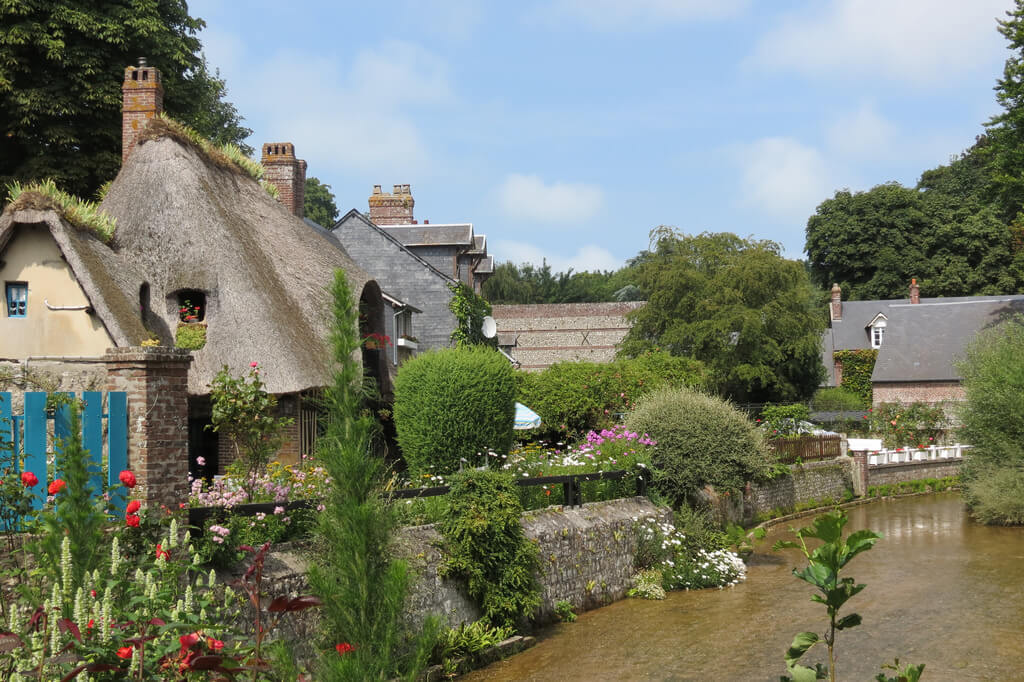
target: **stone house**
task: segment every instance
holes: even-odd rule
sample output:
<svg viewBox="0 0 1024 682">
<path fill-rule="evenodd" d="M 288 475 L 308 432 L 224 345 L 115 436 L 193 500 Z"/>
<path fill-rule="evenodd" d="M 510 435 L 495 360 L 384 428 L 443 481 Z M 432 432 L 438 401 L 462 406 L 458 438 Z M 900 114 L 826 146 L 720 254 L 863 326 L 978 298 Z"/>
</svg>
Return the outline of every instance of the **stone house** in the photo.
<svg viewBox="0 0 1024 682">
<path fill-rule="evenodd" d="M 422 311 L 417 318 L 414 344 L 421 350 L 447 347 L 457 322 L 448 307 L 452 296 L 450 285 L 461 281 L 479 295 L 483 283 L 494 271 L 493 257 L 487 254 L 486 235 L 475 235 L 472 223 L 432 224 L 426 219 L 421 224 L 413 217 L 415 203 L 409 185 L 394 185 L 392 193 L 382 192 L 380 185 L 375 185 L 368 200 L 369 214 L 363 214 L 353 208 L 335 224 L 331 231 L 354 261 L 376 279 L 387 293 Z M 389 335 L 401 341 L 403 331 L 396 326 L 389 326 Z M 399 347 L 395 356 L 400 358 L 403 351 Z"/>
<path fill-rule="evenodd" d="M 206 473 L 194 463 L 201 454 L 215 471 L 218 457 L 228 452 L 204 426 L 209 420 L 209 383 L 224 365 L 238 375 L 257 362 L 268 391 L 277 395 L 281 412 L 296 419 L 281 458 L 293 460 L 311 448 L 316 433 L 315 412 L 306 406 L 306 397 L 329 383 L 331 371 L 327 341 L 330 304 L 329 286 L 336 270 L 343 270 L 360 308 L 362 334 L 385 333 L 385 302 L 378 283 L 352 261 L 341 246 L 324 231 L 312 230 L 300 219 L 305 163 L 295 159 L 291 143 L 271 143 L 262 147 L 268 175 L 288 205 L 275 200 L 246 170 L 215 150 L 198 144 L 161 116 L 162 90 L 159 70 L 141 63 L 124 71 L 123 166 L 99 208 L 117 222 L 109 242 L 68 222 L 58 206 L 41 194 L 25 193 L 0 216 L 0 283 L 5 289 L 5 310 L 0 319 L 0 360 L 8 374 L 19 377 L 43 367 L 69 391 L 95 387 L 111 366 L 152 361 L 157 351 L 138 348 L 145 341 L 172 348 L 183 326 L 205 338 L 191 354 L 170 352 L 162 363 L 174 374 L 180 371 L 187 402 L 189 434 L 178 434 L 188 443 L 193 472 Z M 365 348 L 360 359 L 386 396 L 391 390 L 386 352 Z M 155 407 L 129 402 L 142 412 L 133 417 L 143 429 Z M 162 404 L 170 400 L 171 392 L 151 397 Z M 125 360 L 124 353 L 134 349 L 140 358 Z M 182 308 L 189 308 L 189 321 L 183 321 Z"/>
<path fill-rule="evenodd" d="M 837 351 L 859 349 L 876 349 L 878 353 L 872 374 L 873 402 L 920 402 L 933 404 L 960 401 L 965 397 L 960 377 L 955 365 L 976 333 L 1014 314 L 1024 312 L 1024 295 L 922 298 L 916 280 L 911 281 L 907 299 L 856 301 L 843 301 L 841 288 L 835 284 L 831 290 L 830 325 L 823 334 L 822 357 L 827 373 L 825 386 L 837 386 L 842 384 L 842 362 L 835 357 Z"/>
<path fill-rule="evenodd" d="M 496 322 L 499 347 L 513 359 L 522 370 L 540 371 L 557 362 L 567 361 L 609 362 L 614 360 L 619 345 L 629 331 L 630 325 L 626 315 L 644 305 L 644 302 L 608 302 L 604 303 L 535 304 L 525 305 L 494 305 L 492 314 Z"/>
</svg>

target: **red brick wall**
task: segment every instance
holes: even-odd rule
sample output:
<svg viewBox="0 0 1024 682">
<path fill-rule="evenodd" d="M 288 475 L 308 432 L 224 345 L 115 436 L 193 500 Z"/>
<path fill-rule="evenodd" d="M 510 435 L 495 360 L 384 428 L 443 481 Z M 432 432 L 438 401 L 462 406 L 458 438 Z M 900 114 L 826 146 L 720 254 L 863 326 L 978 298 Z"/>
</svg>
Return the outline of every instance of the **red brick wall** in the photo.
<svg viewBox="0 0 1024 682">
<path fill-rule="evenodd" d="M 188 497 L 188 409 L 187 376 L 192 357 L 188 351 L 178 349 L 129 347 L 109 349 L 104 359 L 107 369 L 106 390 L 127 392 L 129 429 L 128 458 L 129 468 L 135 472 L 139 487 L 136 493 L 149 505 L 163 504 L 173 508 Z"/>
<path fill-rule="evenodd" d="M 404 225 L 413 223 L 414 200 L 409 185 L 394 185 L 392 193 L 382 192 L 380 185 L 375 185 L 372 193 L 368 200 L 370 213 L 370 221 L 377 225 Z"/>
<path fill-rule="evenodd" d="M 288 142 L 281 143 L 265 143 L 262 148 L 261 162 L 265 170 L 264 179 L 278 188 L 280 202 L 285 205 L 288 210 L 298 217 L 304 217 L 304 186 L 307 166 L 306 161 L 295 158 L 294 145 Z"/>
<path fill-rule="evenodd" d="M 163 92 L 159 69 L 142 65 L 138 67 L 126 66 L 122 91 L 123 95 L 122 114 L 122 164 L 126 160 L 134 148 L 137 138 L 149 120 L 162 112 Z"/>
</svg>

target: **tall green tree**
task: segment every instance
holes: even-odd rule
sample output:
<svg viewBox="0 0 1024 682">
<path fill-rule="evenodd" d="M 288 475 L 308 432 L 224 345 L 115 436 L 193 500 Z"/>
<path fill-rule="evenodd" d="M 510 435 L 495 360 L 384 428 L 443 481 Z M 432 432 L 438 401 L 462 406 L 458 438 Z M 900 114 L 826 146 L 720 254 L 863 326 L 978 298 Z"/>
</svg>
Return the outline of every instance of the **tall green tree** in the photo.
<svg viewBox="0 0 1024 682">
<path fill-rule="evenodd" d="M 807 222 L 806 243 L 809 270 L 813 283 L 825 289 L 838 282 L 849 300 L 906 298 L 911 278 L 917 278 L 924 296 L 994 295 L 1018 292 L 1024 283 L 1024 240 L 1002 221 L 987 194 L 991 173 L 987 161 L 991 140 L 981 136 L 974 146 L 945 165 L 924 172 L 914 189 L 890 182 L 856 194 L 844 189 L 820 204 Z"/>
<path fill-rule="evenodd" d="M 644 294 L 635 287 L 632 268 L 628 266 L 615 271 L 592 271 L 574 272 L 571 268 L 564 272 L 554 272 L 545 260 L 539 268 L 529 263 L 517 265 L 511 262 L 505 262 L 496 266 L 494 274 L 484 283 L 482 293 L 493 304 L 527 304 L 604 302 L 620 300 L 640 300 Z"/>
<path fill-rule="evenodd" d="M 250 155 L 252 150 L 241 143 L 253 131 L 243 127 L 235 107 L 225 101 L 226 87 L 218 72 L 209 73 L 197 34 L 205 22 L 189 15 L 185 0 L 118 0 L 102 3 L 77 0 L 19 0 L 0 3 L 0 187 L 14 180 L 22 182 L 50 177 L 65 191 L 89 197 L 105 182 L 113 178 L 120 166 L 121 142 L 121 87 L 125 67 L 143 56 L 162 72 L 165 111 L 216 142 L 234 142 Z"/>
<path fill-rule="evenodd" d="M 325 228 L 332 228 L 338 219 L 339 211 L 335 202 L 335 197 L 331 191 L 331 186 L 323 183 L 317 177 L 309 177 L 305 180 L 304 193 L 304 216 Z"/>
<path fill-rule="evenodd" d="M 1004 110 L 985 123 L 992 143 L 986 151 L 991 167 L 991 192 L 1001 219 L 1007 222 L 1024 220 L 1021 212 L 1024 207 L 1024 0 L 1016 0 L 1013 9 L 1006 12 L 1007 18 L 998 22 L 998 30 L 1006 39 L 1011 53 L 1005 63 L 1003 73 L 996 83 L 996 99 Z"/>
<path fill-rule="evenodd" d="M 825 326 L 818 295 L 811 285 L 802 263 L 781 257 L 778 243 L 742 238 L 730 233 L 703 233 L 693 237 L 663 226 L 652 231 L 652 251 L 638 267 L 637 282 L 649 294 L 647 305 L 631 314 L 634 323 L 619 352 L 629 356 L 660 348 L 704 362 L 727 397 L 744 402 L 791 401 L 811 395 L 824 374 L 820 358 L 820 338 Z"/>
</svg>

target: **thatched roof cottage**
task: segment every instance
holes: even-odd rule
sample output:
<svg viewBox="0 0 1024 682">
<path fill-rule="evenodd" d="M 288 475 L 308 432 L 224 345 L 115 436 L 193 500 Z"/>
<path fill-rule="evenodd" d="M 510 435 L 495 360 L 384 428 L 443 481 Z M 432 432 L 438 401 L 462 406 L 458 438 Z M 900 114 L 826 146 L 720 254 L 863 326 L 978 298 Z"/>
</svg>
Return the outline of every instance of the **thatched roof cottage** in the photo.
<svg viewBox="0 0 1024 682">
<path fill-rule="evenodd" d="M 173 347 L 182 327 L 198 336 L 188 377 L 193 458 L 199 453 L 212 460 L 217 446 L 202 427 L 208 416 L 208 385 L 224 364 L 239 374 L 257 361 L 268 390 L 281 396 L 281 408 L 299 418 L 304 395 L 329 383 L 328 320 L 330 297 L 327 289 L 337 269 L 342 269 L 359 301 L 363 333 L 384 332 L 384 307 L 381 289 L 328 235 L 311 229 L 247 172 L 246 164 L 230 158 L 159 115 L 159 71 L 142 65 L 125 69 L 125 162 L 98 208 L 116 223 L 110 237 L 73 226 L 58 201 L 37 192 L 24 192 L 0 217 L 0 276 L 6 287 L 7 311 L 0 319 L 0 358 L 23 363 L 40 356 L 101 356 L 106 348 L 138 345 L 148 338 Z M 363 359 L 386 395 L 389 385 L 384 352 L 364 351 Z M 291 448 L 309 448 L 316 428 L 297 417 Z M 183 324 L 183 307 L 189 311 Z"/>
</svg>

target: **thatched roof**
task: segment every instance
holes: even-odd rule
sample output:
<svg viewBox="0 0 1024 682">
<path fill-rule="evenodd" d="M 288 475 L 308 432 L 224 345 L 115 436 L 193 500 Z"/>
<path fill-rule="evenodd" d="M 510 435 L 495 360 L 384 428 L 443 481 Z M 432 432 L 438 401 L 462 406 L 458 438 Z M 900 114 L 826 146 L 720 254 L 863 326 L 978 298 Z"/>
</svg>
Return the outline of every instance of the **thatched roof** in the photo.
<svg viewBox="0 0 1024 682">
<path fill-rule="evenodd" d="M 19 225 L 44 227 L 48 229 L 84 292 L 91 306 L 117 346 L 137 345 L 148 336 L 138 313 L 138 301 L 128 293 L 132 282 L 139 278 L 131 264 L 114 252 L 93 233 L 72 226 L 65 220 L 47 197 L 27 192 L 21 195 L 18 201 L 8 206 L 0 217 L 0 252 L 6 247 Z"/>
<path fill-rule="evenodd" d="M 161 338 L 169 343 L 177 325 L 177 291 L 201 290 L 207 293 L 207 340 L 204 348 L 195 352 L 189 383 L 190 394 L 205 394 L 214 375 L 226 364 L 237 374 L 247 369 L 251 361 L 260 363 L 267 390 L 274 393 L 288 393 L 328 384 L 330 362 L 326 343 L 330 302 L 327 289 L 337 268 L 344 270 L 356 299 L 369 279 L 338 247 L 307 226 L 271 197 L 252 179 L 210 160 L 194 146 L 167 136 L 143 140 L 127 160 L 100 207 L 118 220 L 112 248 L 135 264 L 150 284 L 152 311 L 162 320 Z"/>
</svg>

